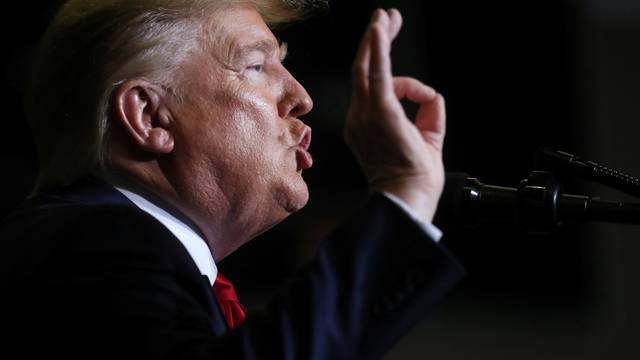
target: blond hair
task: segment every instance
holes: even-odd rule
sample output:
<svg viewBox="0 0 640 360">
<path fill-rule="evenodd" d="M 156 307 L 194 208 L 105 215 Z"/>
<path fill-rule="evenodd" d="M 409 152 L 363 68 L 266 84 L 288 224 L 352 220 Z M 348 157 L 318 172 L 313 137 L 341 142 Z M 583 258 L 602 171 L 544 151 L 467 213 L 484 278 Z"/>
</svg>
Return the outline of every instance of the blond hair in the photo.
<svg viewBox="0 0 640 360">
<path fill-rule="evenodd" d="M 55 186 L 67 185 L 76 179 L 104 166 L 108 160 L 109 108 L 112 95 L 119 84 L 131 78 L 143 78 L 169 89 L 178 89 L 174 75 L 189 54 L 205 45 L 212 15 L 216 10 L 239 3 L 249 3 L 256 7 L 267 24 L 272 27 L 306 17 L 313 11 L 324 7 L 327 1 L 316 0 L 71 0 L 63 5 L 44 35 L 36 55 L 25 102 L 27 115 L 38 147 L 39 163 L 39 174 L 33 194 L 41 193 Z"/>
</svg>

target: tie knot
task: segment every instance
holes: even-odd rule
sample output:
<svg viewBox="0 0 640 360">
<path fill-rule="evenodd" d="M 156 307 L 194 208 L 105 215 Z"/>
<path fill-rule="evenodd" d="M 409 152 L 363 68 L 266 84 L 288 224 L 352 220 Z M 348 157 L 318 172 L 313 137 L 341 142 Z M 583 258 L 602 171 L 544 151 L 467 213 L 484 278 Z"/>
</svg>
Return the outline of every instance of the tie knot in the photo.
<svg viewBox="0 0 640 360">
<path fill-rule="evenodd" d="M 215 281 L 213 287 L 214 292 L 226 321 L 229 328 L 234 329 L 241 325 L 246 317 L 246 310 L 239 301 L 232 283 L 225 277 L 218 273 Z"/>
</svg>

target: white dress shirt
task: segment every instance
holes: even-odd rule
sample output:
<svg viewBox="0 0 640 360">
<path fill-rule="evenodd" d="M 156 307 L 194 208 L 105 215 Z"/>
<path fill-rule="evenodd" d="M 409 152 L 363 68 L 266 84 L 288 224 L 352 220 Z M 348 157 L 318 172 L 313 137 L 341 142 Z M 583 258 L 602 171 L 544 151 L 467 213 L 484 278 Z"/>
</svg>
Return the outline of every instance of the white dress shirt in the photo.
<svg viewBox="0 0 640 360">
<path fill-rule="evenodd" d="M 393 195 L 389 193 L 383 192 L 382 194 L 392 201 L 407 213 L 435 242 L 439 242 L 443 234 L 441 230 L 437 227 L 431 223 L 425 222 L 418 217 L 415 213 L 405 202 Z"/>
<path fill-rule="evenodd" d="M 212 286 L 217 276 L 217 268 L 211 251 L 207 245 L 205 240 L 190 227 L 185 224 L 174 216 L 141 196 L 128 190 L 116 186 L 114 187 L 124 195 L 138 207 L 156 219 L 163 225 L 182 243 L 200 271 L 202 275 L 207 276 Z"/>
<path fill-rule="evenodd" d="M 190 227 L 166 211 L 151 202 L 145 198 L 129 190 L 114 185 L 114 187 L 142 210 L 152 216 L 163 225 L 182 243 L 200 271 L 202 275 L 207 276 L 212 286 L 217 276 L 217 268 L 211 251 L 203 238 Z M 442 236 L 442 232 L 432 224 L 421 221 L 404 202 L 391 194 L 384 193 L 382 194 L 388 198 L 396 204 L 408 214 L 434 241 L 438 242 Z"/>
</svg>

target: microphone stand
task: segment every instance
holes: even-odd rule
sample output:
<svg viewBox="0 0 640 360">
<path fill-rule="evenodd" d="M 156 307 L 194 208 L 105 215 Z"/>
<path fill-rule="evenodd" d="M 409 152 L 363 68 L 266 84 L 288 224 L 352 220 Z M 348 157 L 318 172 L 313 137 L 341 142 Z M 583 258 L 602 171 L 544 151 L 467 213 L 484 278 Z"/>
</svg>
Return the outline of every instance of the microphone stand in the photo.
<svg viewBox="0 0 640 360">
<path fill-rule="evenodd" d="M 599 221 L 629 224 L 640 224 L 640 203 L 634 203 L 602 200 L 586 196 L 565 194 L 562 186 L 551 171 L 533 171 L 514 188 L 483 184 L 479 179 L 470 177 L 464 181 L 461 206 L 465 213 L 465 225 L 476 226 L 485 221 L 504 221 L 515 222 L 531 233 L 546 234 L 561 227 L 564 222 L 583 221 Z M 541 149 L 537 155 L 537 164 L 550 170 L 562 171 L 603 184 L 640 198 L 640 180 L 617 170 L 610 169 L 590 161 L 586 161 L 567 153 Z"/>
<path fill-rule="evenodd" d="M 556 151 L 546 148 L 540 148 L 535 155 L 535 161 L 536 167 L 547 170 L 567 173 L 573 175 L 608 186 L 636 197 L 640 197 L 640 179 L 621 171 L 604 166 L 592 161 L 586 160 L 571 154 L 561 151 Z"/>
</svg>

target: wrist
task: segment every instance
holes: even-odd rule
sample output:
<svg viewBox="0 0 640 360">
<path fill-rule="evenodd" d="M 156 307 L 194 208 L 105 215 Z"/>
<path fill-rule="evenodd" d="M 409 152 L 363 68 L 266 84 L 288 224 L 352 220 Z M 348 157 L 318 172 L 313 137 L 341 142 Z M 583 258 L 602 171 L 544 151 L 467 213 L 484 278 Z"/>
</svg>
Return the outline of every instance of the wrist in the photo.
<svg viewBox="0 0 640 360">
<path fill-rule="evenodd" d="M 390 194 L 402 201 L 406 206 L 410 208 L 412 213 L 420 220 L 426 223 L 431 223 L 436 211 L 439 198 L 442 190 L 442 186 L 431 187 L 425 185 L 427 180 L 413 179 L 403 179 L 399 180 L 379 182 L 371 185 L 371 190 Z"/>
</svg>

